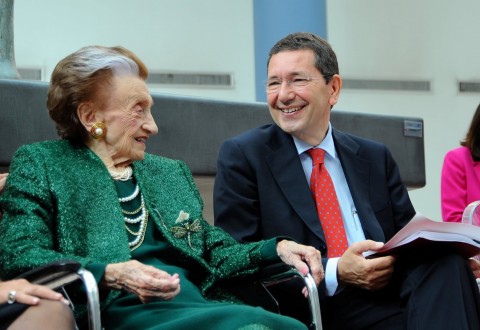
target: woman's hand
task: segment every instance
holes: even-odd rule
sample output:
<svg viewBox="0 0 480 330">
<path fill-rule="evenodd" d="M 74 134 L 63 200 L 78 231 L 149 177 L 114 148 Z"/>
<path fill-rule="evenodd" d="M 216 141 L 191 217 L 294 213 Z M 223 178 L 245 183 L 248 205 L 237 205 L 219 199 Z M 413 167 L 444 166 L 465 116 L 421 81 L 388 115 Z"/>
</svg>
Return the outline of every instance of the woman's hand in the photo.
<svg viewBox="0 0 480 330">
<path fill-rule="evenodd" d="M 5 187 L 6 181 L 8 174 L 9 173 L 0 173 L 0 194 L 2 193 Z"/>
<path fill-rule="evenodd" d="M 143 264 L 135 260 L 132 260 L 127 262 L 111 264 L 107 265 L 102 283 L 99 285 L 104 285 L 110 288 L 127 291 L 138 296 L 140 300 L 144 303 L 159 299 L 166 300 L 173 299 L 180 291 L 180 280 L 178 274 L 171 275 L 154 267 Z"/>
<path fill-rule="evenodd" d="M 32 284 L 24 279 L 19 279 L 17 280 L 13 280 L 2 282 L 0 282 L 0 304 L 6 303 L 9 299 L 13 298 L 13 302 L 21 303 L 29 305 L 37 305 L 41 299 L 45 299 L 64 302 L 67 306 L 69 303 L 61 294 L 41 285 Z"/>
<path fill-rule="evenodd" d="M 313 247 L 299 244 L 293 241 L 283 240 L 277 244 L 277 253 L 284 263 L 293 266 L 300 272 L 305 275 L 310 272 L 315 281 L 317 287 L 324 277 L 324 272 L 321 260 L 321 255 L 319 251 Z"/>
</svg>

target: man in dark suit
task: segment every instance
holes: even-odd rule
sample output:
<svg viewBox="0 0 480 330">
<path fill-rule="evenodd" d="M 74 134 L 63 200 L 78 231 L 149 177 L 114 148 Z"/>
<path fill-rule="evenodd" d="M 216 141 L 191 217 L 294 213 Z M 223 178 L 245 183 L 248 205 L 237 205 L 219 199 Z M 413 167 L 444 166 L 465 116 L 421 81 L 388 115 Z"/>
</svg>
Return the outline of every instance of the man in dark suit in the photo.
<svg viewBox="0 0 480 330">
<path fill-rule="evenodd" d="M 416 214 L 400 176 L 398 168 L 386 146 L 335 130 L 330 123 L 330 111 L 339 99 L 342 83 L 335 54 L 328 43 L 315 35 L 307 33 L 294 33 L 279 41 L 270 52 L 268 63 L 267 97 L 270 113 L 275 123 L 250 130 L 225 142 L 219 152 L 214 192 L 215 225 L 222 227 L 240 241 L 253 241 L 278 236 L 289 236 L 301 243 L 315 246 L 322 254 L 326 277 L 319 290 L 322 297 L 322 313 L 325 327 L 339 329 L 480 329 L 480 299 L 472 268 L 477 269 L 478 265 L 467 262 L 457 255 L 449 254 L 434 256 L 424 254 L 389 256 L 367 259 L 363 256 L 363 252 L 377 250 Z M 347 237 L 348 247 L 341 255 L 330 255 L 324 232 L 309 185 L 313 165 L 308 149 L 320 148 L 326 151 L 324 166 L 330 173 L 341 210 L 342 233 Z"/>
</svg>

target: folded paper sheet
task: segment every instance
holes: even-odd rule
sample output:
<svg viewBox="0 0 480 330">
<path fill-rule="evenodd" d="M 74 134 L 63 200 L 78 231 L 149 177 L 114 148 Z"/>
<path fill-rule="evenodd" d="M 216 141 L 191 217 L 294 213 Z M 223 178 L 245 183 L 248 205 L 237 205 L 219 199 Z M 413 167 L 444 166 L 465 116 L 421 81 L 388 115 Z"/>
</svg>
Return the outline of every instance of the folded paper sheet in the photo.
<svg viewBox="0 0 480 330">
<path fill-rule="evenodd" d="M 369 251 L 364 253 L 364 257 L 375 257 L 380 256 L 407 253 L 419 253 L 434 254 L 454 252 L 458 253 L 467 258 L 480 254 L 480 227 L 468 224 L 460 223 L 440 222 L 429 219 L 418 213 L 417 213 L 407 225 L 403 228 L 386 243 L 381 250 L 375 251 Z"/>
</svg>

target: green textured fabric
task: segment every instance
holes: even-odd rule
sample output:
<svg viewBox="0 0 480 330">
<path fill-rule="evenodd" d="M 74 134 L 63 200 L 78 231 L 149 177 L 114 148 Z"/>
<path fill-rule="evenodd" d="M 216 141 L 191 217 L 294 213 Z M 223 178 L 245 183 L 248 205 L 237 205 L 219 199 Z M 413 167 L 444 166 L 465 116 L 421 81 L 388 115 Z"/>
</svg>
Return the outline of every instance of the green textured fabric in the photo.
<svg viewBox="0 0 480 330">
<path fill-rule="evenodd" d="M 199 275 L 191 263 L 184 263 L 178 259 L 178 254 L 174 248 L 166 242 L 161 232 L 156 229 L 154 225 L 148 223 L 143 243 L 132 252 L 132 258 L 143 263 L 148 264 L 172 274 L 176 273 L 180 276 L 181 292 L 171 301 L 162 300 L 151 302 L 146 305 L 142 304 L 138 297 L 127 292 L 123 292 L 103 313 L 103 325 L 108 329 L 160 329 L 164 330 L 191 329 L 193 324 L 196 329 L 266 329 L 279 330 L 304 329 L 304 325 L 295 320 L 271 313 L 259 308 L 225 302 L 208 301 L 201 293 L 199 289 L 195 284 L 198 280 Z M 119 181 L 115 182 L 120 196 L 130 196 L 136 187 L 132 180 L 124 182 Z M 122 209 L 129 211 L 137 210 L 141 203 L 140 196 L 130 202 L 122 203 Z M 140 225 L 128 226 L 136 232 Z M 131 235 L 131 242 L 135 237 Z"/>
<path fill-rule="evenodd" d="M 48 262 L 64 258 L 75 259 L 85 266 L 91 265 L 101 272 L 99 265 L 127 261 L 132 258 L 128 244 L 128 238 L 115 185 L 106 168 L 98 157 L 85 146 L 76 147 L 64 140 L 37 143 L 20 147 L 13 157 L 6 188 L 0 199 L 0 207 L 6 211 L 0 225 L 1 238 L 0 243 L 0 276 L 10 278 L 20 273 Z M 183 162 L 146 154 L 144 160 L 133 163 L 134 175 L 144 196 L 146 206 L 150 213 L 149 224 L 154 225 L 168 245 L 172 246 L 180 264 L 195 266 L 196 284 L 204 296 L 235 300 L 228 293 L 220 291 L 214 284 L 219 280 L 235 278 L 255 273 L 263 262 L 273 259 L 275 245 L 268 241 L 241 245 L 223 231 L 208 224 L 202 217 L 203 204 L 190 171 Z M 176 222 L 181 212 L 188 213 L 189 224 L 197 220 L 202 229 L 191 234 L 190 239 L 174 237 L 172 228 L 180 225 Z M 121 292 L 113 290 L 108 293 L 102 292 L 102 308 L 106 308 Z"/>
</svg>

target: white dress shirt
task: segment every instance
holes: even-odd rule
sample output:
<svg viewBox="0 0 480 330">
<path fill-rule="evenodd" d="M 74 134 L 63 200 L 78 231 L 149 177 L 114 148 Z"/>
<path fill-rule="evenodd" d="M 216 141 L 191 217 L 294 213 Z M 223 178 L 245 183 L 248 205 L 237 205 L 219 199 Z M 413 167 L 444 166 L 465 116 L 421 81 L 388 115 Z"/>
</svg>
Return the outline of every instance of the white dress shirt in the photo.
<svg viewBox="0 0 480 330">
<path fill-rule="evenodd" d="M 330 122 L 328 131 L 323 141 L 317 146 L 312 146 L 297 138 L 293 137 L 295 145 L 301 161 L 305 174 L 308 183 L 310 183 L 310 177 L 312 170 L 312 160 L 307 151 L 312 148 L 320 148 L 326 150 L 324 165 L 328 171 L 332 179 L 335 189 L 340 207 L 347 238 L 349 246 L 353 243 L 365 240 L 365 235 L 352 198 L 340 161 L 336 152 L 332 135 L 332 128 Z M 327 292 L 328 296 L 332 296 L 338 288 L 337 273 L 337 268 L 338 258 L 329 258 L 327 264 L 325 271 L 325 277 Z"/>
</svg>

